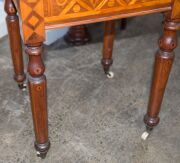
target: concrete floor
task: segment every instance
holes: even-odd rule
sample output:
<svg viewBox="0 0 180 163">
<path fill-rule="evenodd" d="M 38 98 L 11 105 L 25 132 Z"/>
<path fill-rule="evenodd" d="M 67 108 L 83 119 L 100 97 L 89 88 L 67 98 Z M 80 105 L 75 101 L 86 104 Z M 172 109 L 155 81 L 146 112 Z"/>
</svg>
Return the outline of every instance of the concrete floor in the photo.
<svg viewBox="0 0 180 163">
<path fill-rule="evenodd" d="M 167 88 L 162 107 L 161 118 L 161 122 L 151 135 L 147 141 L 142 141 L 140 137 L 144 130 L 143 115 L 145 114 L 147 106 L 154 54 L 157 48 L 157 39 L 161 32 L 161 24 L 159 23 L 162 18 L 160 14 L 129 19 L 127 31 L 118 31 L 114 47 L 114 63 L 111 70 L 115 72 L 115 77 L 111 80 L 106 78 L 103 72 L 100 64 L 102 44 L 102 29 L 101 24 L 94 25 L 90 25 L 90 27 L 94 42 L 88 45 L 79 47 L 69 47 L 61 40 L 45 49 L 44 57 L 46 66 L 46 73 L 48 81 L 48 100 L 49 122 L 49 135 L 51 142 L 51 148 L 45 160 L 36 157 L 35 151 L 33 147 L 34 136 L 28 92 L 22 92 L 17 88 L 16 84 L 12 79 L 13 73 L 9 47 L 7 38 L 0 40 L 0 145 L 0 163 L 106 163 L 180 163 L 180 157 L 180 96 L 180 45 L 176 50 L 176 58 Z"/>
</svg>

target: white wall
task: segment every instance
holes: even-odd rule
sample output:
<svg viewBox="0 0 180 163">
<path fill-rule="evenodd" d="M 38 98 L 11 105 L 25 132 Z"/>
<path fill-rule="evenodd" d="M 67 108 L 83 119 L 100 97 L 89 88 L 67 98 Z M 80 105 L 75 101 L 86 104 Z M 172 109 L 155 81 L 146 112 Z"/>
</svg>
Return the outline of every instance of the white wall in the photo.
<svg viewBox="0 0 180 163">
<path fill-rule="evenodd" d="M 68 29 L 69 28 L 60 28 L 62 29 L 51 30 L 47 30 L 46 33 L 46 41 L 44 42 L 46 45 L 50 45 L 51 44 L 60 38 L 61 38 L 67 33 Z"/>
<path fill-rule="evenodd" d="M 6 24 L 5 19 L 6 15 L 4 11 L 4 2 L 0 0 L 0 38 L 6 35 L 7 33 Z"/>
<path fill-rule="evenodd" d="M 54 42 L 58 39 L 64 36 L 66 33 L 68 29 L 69 28 L 61 28 L 63 29 L 50 30 L 46 31 L 46 39 L 45 44 L 48 45 L 52 44 Z M 7 31 L 6 24 L 5 20 L 6 14 L 4 11 L 4 2 L 1 0 L 0 1 L 0 38 L 1 38 L 6 35 L 7 35 Z"/>
</svg>

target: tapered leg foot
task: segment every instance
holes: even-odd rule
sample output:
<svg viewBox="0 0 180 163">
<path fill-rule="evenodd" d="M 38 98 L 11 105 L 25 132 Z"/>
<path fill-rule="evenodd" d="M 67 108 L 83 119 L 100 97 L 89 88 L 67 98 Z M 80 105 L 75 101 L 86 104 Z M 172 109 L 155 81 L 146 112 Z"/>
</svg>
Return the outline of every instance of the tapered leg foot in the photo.
<svg viewBox="0 0 180 163">
<path fill-rule="evenodd" d="M 47 141 L 49 142 L 42 144 L 38 144 L 36 141 L 34 144 L 35 148 L 37 152 L 37 156 L 43 159 L 45 158 L 50 147 L 50 141 Z"/>
<path fill-rule="evenodd" d="M 108 78 L 112 78 L 114 77 L 114 73 L 110 71 L 110 67 L 113 63 L 112 54 L 113 50 L 113 46 L 115 33 L 115 21 L 107 21 L 105 22 L 104 31 L 104 39 L 103 52 L 103 56 L 101 62 L 103 66 L 104 71 Z"/>
<path fill-rule="evenodd" d="M 101 62 L 103 66 L 104 71 L 107 77 L 109 78 L 113 78 L 114 76 L 114 74 L 111 70 L 110 72 L 110 67 L 113 63 L 113 60 L 111 59 L 102 59 Z"/>
<path fill-rule="evenodd" d="M 160 120 L 159 115 L 162 102 L 165 90 L 169 76 L 174 59 L 174 54 L 173 50 L 176 48 L 177 44 L 177 39 L 176 32 L 175 23 L 171 21 L 171 19 L 166 14 L 164 25 L 164 32 L 162 37 L 160 38 L 159 43 L 160 50 L 156 53 L 154 68 L 153 78 L 152 81 L 151 90 L 147 112 L 144 118 L 144 121 L 147 127 L 152 129 L 154 127 L 158 124 Z"/>
<path fill-rule="evenodd" d="M 158 117 L 151 117 L 146 114 L 144 117 L 144 122 L 148 128 L 154 128 L 152 127 L 157 126 L 160 120 L 160 118 Z"/>
<path fill-rule="evenodd" d="M 146 140 L 150 135 L 152 133 L 153 129 L 154 126 L 158 125 L 159 121 L 159 117 L 154 118 L 150 117 L 147 115 L 144 116 L 144 121 L 146 125 L 146 129 L 141 136 L 142 141 L 143 140 Z"/>
</svg>

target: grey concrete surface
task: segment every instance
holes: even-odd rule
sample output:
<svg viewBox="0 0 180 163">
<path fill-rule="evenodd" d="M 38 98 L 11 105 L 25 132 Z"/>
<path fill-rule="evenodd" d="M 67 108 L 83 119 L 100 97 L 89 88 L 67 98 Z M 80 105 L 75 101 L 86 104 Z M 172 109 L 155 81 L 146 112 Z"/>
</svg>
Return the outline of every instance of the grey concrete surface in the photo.
<svg viewBox="0 0 180 163">
<path fill-rule="evenodd" d="M 142 120 L 147 108 L 148 98 L 154 57 L 157 47 L 157 40 L 161 32 L 161 24 L 162 16 L 158 14 L 135 18 L 129 18 L 127 30 L 123 31 L 117 30 L 116 40 L 114 46 L 114 63 L 112 67 L 115 77 L 111 80 L 106 78 L 103 72 L 100 64 L 102 44 L 102 24 L 88 25 L 93 36 L 93 43 L 85 46 L 77 47 L 69 47 L 62 40 L 58 40 L 55 44 L 45 48 L 44 58 L 46 66 L 46 73 L 48 81 L 48 100 L 49 122 L 49 135 L 51 142 L 51 148 L 45 160 L 37 158 L 33 145 L 34 137 L 30 106 L 28 92 L 21 92 L 17 87 L 16 83 L 12 80 L 13 72 L 9 47 L 7 37 L 0 41 L 0 163 L 180 163 L 180 114 L 180 46 L 176 50 L 176 59 L 172 71 L 165 95 L 160 116 L 161 121 L 147 141 L 142 141 L 140 137 L 145 128 Z"/>
</svg>

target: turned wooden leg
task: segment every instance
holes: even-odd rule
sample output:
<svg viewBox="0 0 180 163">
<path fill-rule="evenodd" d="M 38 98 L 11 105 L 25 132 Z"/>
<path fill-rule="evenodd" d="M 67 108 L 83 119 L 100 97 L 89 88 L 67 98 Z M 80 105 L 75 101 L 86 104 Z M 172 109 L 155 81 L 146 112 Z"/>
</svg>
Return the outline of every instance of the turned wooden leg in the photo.
<svg viewBox="0 0 180 163">
<path fill-rule="evenodd" d="M 111 65 L 112 65 L 113 61 L 112 56 L 113 49 L 113 45 L 115 33 L 115 22 L 114 20 L 112 21 L 107 21 L 105 22 L 104 31 L 104 38 L 103 53 L 103 57 L 101 61 L 102 64 L 104 69 L 105 74 L 107 74 L 111 76 L 113 74 L 109 74 L 109 70 Z"/>
<path fill-rule="evenodd" d="M 31 102 L 33 120 L 34 124 L 35 135 L 36 139 L 35 144 L 35 148 L 39 157 L 44 158 L 46 155 L 50 146 L 50 143 L 48 137 L 48 125 L 47 104 L 47 99 L 46 82 L 46 78 L 44 74 L 45 68 L 42 58 L 42 44 L 40 44 L 35 46 L 29 45 L 27 45 L 25 50 L 29 57 L 28 70 L 29 75 L 28 78 L 29 89 Z"/>
<path fill-rule="evenodd" d="M 174 58 L 174 54 L 173 50 L 176 48 L 177 44 L 177 39 L 176 34 L 175 23 L 170 20 L 166 14 L 166 18 L 164 24 L 164 29 L 163 36 L 160 38 L 159 43 L 160 50 L 156 53 L 154 68 L 154 71 L 152 83 L 150 96 L 147 114 L 146 115 L 145 114 L 144 121 L 148 128 L 152 128 L 158 124 L 159 122 L 159 114 L 162 101 L 168 79 L 170 73 Z"/>
<path fill-rule="evenodd" d="M 23 59 L 22 50 L 21 41 L 19 25 L 19 18 L 18 18 L 16 9 L 12 1 L 13 0 L 6 0 L 5 3 L 5 10 L 7 14 L 7 15 L 6 19 L 9 36 L 11 52 L 14 67 L 14 71 L 15 73 L 14 78 L 17 82 L 20 88 L 23 89 L 25 88 L 24 81 L 26 77 L 24 72 Z"/>
<path fill-rule="evenodd" d="M 64 39 L 66 42 L 67 43 L 71 45 L 78 46 L 83 45 L 89 42 L 90 42 L 91 38 L 91 37 L 86 26 L 84 25 L 78 25 L 80 26 L 76 26 L 70 27 L 69 31 L 67 33 L 64 37 Z"/>
</svg>

